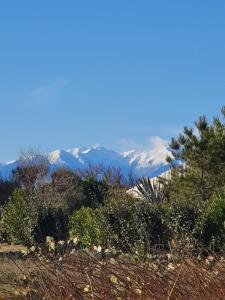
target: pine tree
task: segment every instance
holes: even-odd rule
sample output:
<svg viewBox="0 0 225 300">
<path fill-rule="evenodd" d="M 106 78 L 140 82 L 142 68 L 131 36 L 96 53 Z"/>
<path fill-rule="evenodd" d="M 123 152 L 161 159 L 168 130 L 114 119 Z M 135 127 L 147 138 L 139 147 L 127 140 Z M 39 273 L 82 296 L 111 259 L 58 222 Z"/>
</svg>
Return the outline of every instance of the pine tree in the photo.
<svg viewBox="0 0 225 300">
<path fill-rule="evenodd" d="M 185 173 L 187 185 L 192 186 L 196 191 L 196 195 L 198 194 L 203 201 L 209 198 L 217 186 L 225 185 L 225 125 L 224 121 L 225 115 L 225 107 L 221 109 L 223 120 L 218 117 L 214 117 L 212 124 L 209 124 L 205 116 L 201 116 L 195 123 L 195 128 L 184 127 L 183 133 L 178 136 L 178 138 L 173 138 L 170 144 L 171 154 L 166 160 L 171 164 L 172 168 L 179 170 L 178 176 L 182 176 Z M 180 164 L 177 164 L 178 160 Z M 186 167 L 181 167 L 181 165 Z"/>
</svg>

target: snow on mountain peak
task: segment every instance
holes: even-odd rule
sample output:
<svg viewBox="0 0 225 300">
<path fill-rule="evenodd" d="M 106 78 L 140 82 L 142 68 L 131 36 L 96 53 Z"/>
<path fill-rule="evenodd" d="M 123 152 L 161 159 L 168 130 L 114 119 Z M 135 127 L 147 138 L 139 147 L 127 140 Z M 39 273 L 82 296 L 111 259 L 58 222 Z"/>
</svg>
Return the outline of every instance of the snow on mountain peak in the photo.
<svg viewBox="0 0 225 300">
<path fill-rule="evenodd" d="M 119 153 L 113 150 L 107 149 L 99 145 L 89 148 L 73 148 L 66 150 L 56 150 L 49 153 L 47 157 L 51 169 L 59 168 L 62 167 L 74 170 L 83 170 L 91 166 L 95 166 L 100 165 L 106 167 L 120 168 L 123 175 L 126 176 L 131 172 L 138 177 L 144 175 L 151 177 L 155 177 L 168 170 L 170 166 L 164 161 L 169 152 L 165 143 L 160 139 L 154 138 L 150 140 L 152 147 L 147 151 L 141 151 L 133 150 L 122 153 Z M 0 164 L 0 173 L 4 179 L 10 177 L 11 171 L 17 167 L 19 161 L 13 161 L 4 164 Z"/>
</svg>

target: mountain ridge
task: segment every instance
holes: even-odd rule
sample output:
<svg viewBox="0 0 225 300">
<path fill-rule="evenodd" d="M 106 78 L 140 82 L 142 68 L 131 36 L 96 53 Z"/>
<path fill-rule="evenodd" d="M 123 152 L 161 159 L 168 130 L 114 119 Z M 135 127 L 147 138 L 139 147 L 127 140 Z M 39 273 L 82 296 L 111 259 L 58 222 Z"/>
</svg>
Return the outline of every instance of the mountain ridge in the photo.
<svg viewBox="0 0 225 300">
<path fill-rule="evenodd" d="M 148 176 L 152 178 L 158 176 L 169 169 L 169 165 L 166 163 L 165 159 L 169 152 L 168 148 L 164 145 L 160 145 L 159 147 L 144 151 L 136 150 L 132 150 L 120 153 L 116 151 L 100 146 L 76 148 L 71 148 L 67 150 L 61 149 L 57 149 L 51 152 L 46 155 L 51 170 L 64 167 L 65 168 L 76 170 L 85 170 L 91 166 L 94 167 L 98 165 L 108 167 L 119 168 L 125 177 L 132 173 L 137 177 L 144 176 Z M 20 159 L 0 164 L 0 174 L 2 178 L 9 179 L 13 170 L 20 165 Z"/>
</svg>

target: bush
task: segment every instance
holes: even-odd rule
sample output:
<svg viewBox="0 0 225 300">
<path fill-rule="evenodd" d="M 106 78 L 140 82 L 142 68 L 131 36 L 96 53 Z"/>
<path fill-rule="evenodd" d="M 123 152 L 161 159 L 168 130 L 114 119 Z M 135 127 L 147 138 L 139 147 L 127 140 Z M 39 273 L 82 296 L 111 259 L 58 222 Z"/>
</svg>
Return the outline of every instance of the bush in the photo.
<svg viewBox="0 0 225 300">
<path fill-rule="evenodd" d="M 125 252 L 129 252 L 133 253 L 137 251 L 143 253 L 148 252 L 150 248 L 166 240 L 167 234 L 166 225 L 163 223 L 161 206 L 135 199 L 124 192 L 118 192 L 118 191 L 108 199 L 103 209 L 104 214 L 108 224 L 108 234 L 111 245 Z"/>
<path fill-rule="evenodd" d="M 104 241 L 104 231 L 105 233 L 104 224 L 104 219 L 100 209 L 95 209 L 87 207 L 82 207 L 80 210 L 76 211 L 72 214 L 70 218 L 69 223 L 70 234 L 77 237 L 79 241 L 82 246 L 87 247 L 95 245 L 103 245 Z"/>
<path fill-rule="evenodd" d="M 170 233 L 170 239 L 174 239 L 177 240 L 181 238 L 183 237 L 181 236 L 187 235 L 191 236 L 193 235 L 195 231 L 195 227 L 198 221 L 199 213 L 198 208 L 191 204 L 191 202 L 185 201 L 174 201 L 170 203 L 167 203 L 164 207 L 165 217 L 165 221 L 167 226 Z"/>
<path fill-rule="evenodd" d="M 113 246 L 124 251 L 129 251 L 137 245 L 140 241 L 141 236 L 139 231 L 140 227 L 140 220 L 138 216 L 138 205 L 136 200 L 129 196 L 123 193 L 117 193 L 112 196 L 107 200 L 105 205 L 103 209 L 103 212 L 108 224 L 110 243 Z"/>
<path fill-rule="evenodd" d="M 160 248 L 160 246 L 168 241 L 168 230 L 167 225 L 164 221 L 164 212 L 162 206 L 149 203 L 143 203 L 140 207 L 140 213 L 139 211 L 140 218 L 142 221 L 141 223 L 143 227 L 142 232 L 142 233 L 144 237 L 144 246 L 145 252 L 151 250 L 149 249 L 156 246 L 157 244 Z"/>
<path fill-rule="evenodd" d="M 67 238 L 68 236 L 68 218 L 62 210 L 63 209 L 58 209 L 52 208 L 48 207 L 50 208 L 40 210 L 39 212 L 38 221 L 37 227 L 35 231 L 35 241 L 39 243 L 41 243 L 45 242 L 46 238 L 46 236 L 50 236 L 54 238 L 54 240 L 63 240 Z"/>
<path fill-rule="evenodd" d="M 13 193 L 9 201 L 5 206 L 3 212 L 3 222 L 6 233 L 9 241 L 15 243 L 20 243 L 29 245 L 34 242 L 34 235 L 37 224 L 37 213 L 31 202 L 28 199 L 24 191 L 20 189 L 16 189 Z"/>
<path fill-rule="evenodd" d="M 34 199 L 29 196 L 22 189 L 18 189 L 14 191 L 8 203 L 5 206 L 3 212 L 3 222 L 4 230 L 6 234 L 8 241 L 15 243 L 20 243 L 26 245 L 32 245 L 36 243 L 44 243 L 46 236 L 53 236 L 57 240 L 63 239 L 67 237 L 68 233 L 68 218 L 64 214 L 61 209 L 55 209 L 50 207 L 46 208 L 39 206 L 35 205 Z"/>
<path fill-rule="evenodd" d="M 170 245 L 179 255 L 193 254 L 197 254 L 201 248 L 198 242 L 199 236 L 198 229 L 197 229 L 199 218 L 201 211 L 200 207 L 193 205 L 192 201 L 179 200 L 175 200 L 171 202 L 164 204 L 164 221 L 167 228 L 167 234 L 168 232 L 167 238 Z"/>
<path fill-rule="evenodd" d="M 83 188 L 84 200 L 84 206 L 93 207 L 91 208 L 96 208 L 104 204 L 109 187 L 107 183 L 104 180 L 100 181 L 93 177 L 88 177 L 84 179 L 82 183 Z"/>
<path fill-rule="evenodd" d="M 208 245 L 213 244 L 213 247 L 218 248 L 220 248 L 225 241 L 225 187 L 222 187 L 215 192 L 212 198 L 206 203 L 205 207 L 201 221 L 200 229 L 201 231 L 201 238 L 204 243 L 208 246 Z"/>
</svg>

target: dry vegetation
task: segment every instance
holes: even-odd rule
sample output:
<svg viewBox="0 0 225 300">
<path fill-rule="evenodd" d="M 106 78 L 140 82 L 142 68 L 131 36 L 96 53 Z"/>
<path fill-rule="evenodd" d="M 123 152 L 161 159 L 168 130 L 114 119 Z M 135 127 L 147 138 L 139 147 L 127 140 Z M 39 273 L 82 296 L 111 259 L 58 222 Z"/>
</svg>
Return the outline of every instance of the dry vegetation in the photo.
<svg viewBox="0 0 225 300">
<path fill-rule="evenodd" d="M 225 264 L 222 259 L 211 256 L 207 258 L 194 258 L 187 257 L 179 259 L 170 254 L 146 258 L 145 262 L 134 256 L 108 254 L 103 260 L 100 255 L 91 253 L 78 251 L 73 254 L 68 253 L 58 257 L 38 258 L 14 259 L 2 260 L 0 270 L 0 279 L 2 294 L 4 293 L 6 299 L 44 299 L 46 300 L 59 299 L 161 299 L 225 299 Z"/>
</svg>

